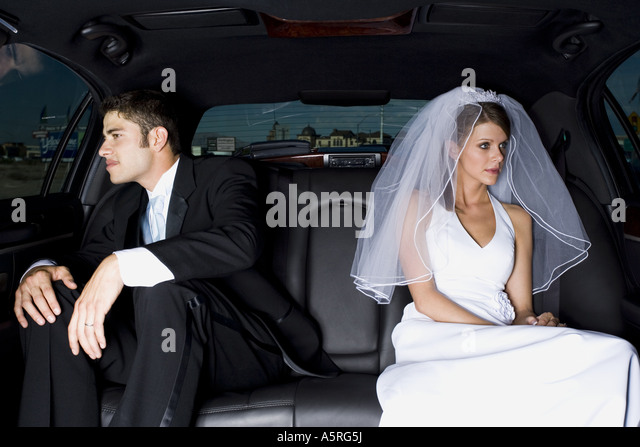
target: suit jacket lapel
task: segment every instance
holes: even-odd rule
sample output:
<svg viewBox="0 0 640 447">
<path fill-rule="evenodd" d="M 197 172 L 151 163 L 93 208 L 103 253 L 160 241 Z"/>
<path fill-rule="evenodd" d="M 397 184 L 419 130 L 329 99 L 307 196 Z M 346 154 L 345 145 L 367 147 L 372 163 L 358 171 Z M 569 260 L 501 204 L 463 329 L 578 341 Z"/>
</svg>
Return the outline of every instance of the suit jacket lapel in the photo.
<svg viewBox="0 0 640 447">
<path fill-rule="evenodd" d="M 194 167 L 193 160 L 187 156 L 181 155 L 180 160 L 174 181 L 171 198 L 168 211 L 166 227 L 166 238 L 177 236 L 180 232 L 189 206 L 187 200 L 196 187 L 194 176 Z"/>
</svg>

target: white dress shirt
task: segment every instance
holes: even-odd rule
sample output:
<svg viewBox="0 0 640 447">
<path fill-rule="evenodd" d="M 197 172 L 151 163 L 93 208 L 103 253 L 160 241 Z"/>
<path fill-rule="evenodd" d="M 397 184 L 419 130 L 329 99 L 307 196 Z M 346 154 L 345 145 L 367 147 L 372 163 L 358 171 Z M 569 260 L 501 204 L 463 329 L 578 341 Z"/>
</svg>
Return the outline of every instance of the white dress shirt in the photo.
<svg viewBox="0 0 640 447">
<path fill-rule="evenodd" d="M 164 281 L 174 280 L 174 274 L 154 255 L 149 250 L 144 247 L 138 247 L 131 249 L 127 249 L 114 252 L 118 259 L 122 281 L 125 285 L 131 287 L 150 287 Z M 166 223 L 170 199 L 179 160 L 161 176 L 153 191 L 146 190 L 150 200 L 159 195 L 164 195 L 164 205 L 163 212 L 164 220 Z M 149 220 L 151 219 L 149 213 L 150 207 L 144 217 Z M 164 239 L 166 234 L 163 234 L 161 239 Z"/>
</svg>

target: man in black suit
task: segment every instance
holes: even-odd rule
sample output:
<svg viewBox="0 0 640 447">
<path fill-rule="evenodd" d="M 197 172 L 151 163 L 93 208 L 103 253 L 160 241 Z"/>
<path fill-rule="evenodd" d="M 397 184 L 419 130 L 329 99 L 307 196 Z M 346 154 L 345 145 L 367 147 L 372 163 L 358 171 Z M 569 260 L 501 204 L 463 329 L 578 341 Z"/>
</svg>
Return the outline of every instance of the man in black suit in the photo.
<svg viewBox="0 0 640 447">
<path fill-rule="evenodd" d="M 285 370 L 281 354 L 265 326 L 211 281 L 252 267 L 260 251 L 259 211 L 254 174 L 248 163 L 232 158 L 193 159 L 181 154 L 175 114 L 159 92 L 136 91 L 109 98 L 103 104 L 104 142 L 98 153 L 104 158 L 112 183 L 123 185 L 100 206 L 77 254 L 58 257 L 55 262 L 36 263 L 25 275 L 16 292 L 15 313 L 24 333 L 25 375 L 19 421 L 21 425 L 99 425 L 100 413 L 97 386 L 102 379 L 127 385 L 111 424 L 132 426 L 189 425 L 199 389 L 228 390 L 258 387 L 280 378 Z"/>
</svg>

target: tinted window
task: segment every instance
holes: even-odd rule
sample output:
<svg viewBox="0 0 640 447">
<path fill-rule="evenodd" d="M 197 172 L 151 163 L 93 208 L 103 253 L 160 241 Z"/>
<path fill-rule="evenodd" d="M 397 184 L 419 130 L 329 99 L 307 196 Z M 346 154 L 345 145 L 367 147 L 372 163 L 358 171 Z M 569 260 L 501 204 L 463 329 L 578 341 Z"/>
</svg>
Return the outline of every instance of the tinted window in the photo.
<svg viewBox="0 0 640 447">
<path fill-rule="evenodd" d="M 192 149 L 194 155 L 210 153 L 228 154 L 254 143 L 270 141 L 295 140 L 304 140 L 309 142 L 312 150 L 317 151 L 339 148 L 358 148 L 364 150 L 382 150 L 389 146 L 395 136 L 407 122 L 426 102 L 422 100 L 391 100 L 388 104 L 381 106 L 369 106 L 347 107 L 308 105 L 297 102 L 291 102 L 271 104 L 255 104 L 224 106 L 215 107 L 207 111 L 202 118 L 193 140 Z"/>
<path fill-rule="evenodd" d="M 81 127 L 74 129 L 65 147 L 61 147 L 60 141 L 73 115 L 88 91 L 84 82 L 65 66 L 52 58 L 30 47 L 18 43 L 0 47 L 0 198 L 22 197 L 40 194 L 48 172 L 55 169 L 51 192 L 61 191 L 84 133 Z M 53 167 L 56 151 L 64 149 L 57 165 Z M 84 125 L 89 118 L 85 112 Z"/>
<path fill-rule="evenodd" d="M 625 161 L 631 178 L 636 187 L 640 188 L 640 148 L 638 144 L 638 135 L 640 135 L 640 51 L 630 57 L 615 70 L 607 81 L 607 86 L 612 95 L 611 102 L 606 104 L 606 109 L 615 134 L 622 157 Z"/>
</svg>

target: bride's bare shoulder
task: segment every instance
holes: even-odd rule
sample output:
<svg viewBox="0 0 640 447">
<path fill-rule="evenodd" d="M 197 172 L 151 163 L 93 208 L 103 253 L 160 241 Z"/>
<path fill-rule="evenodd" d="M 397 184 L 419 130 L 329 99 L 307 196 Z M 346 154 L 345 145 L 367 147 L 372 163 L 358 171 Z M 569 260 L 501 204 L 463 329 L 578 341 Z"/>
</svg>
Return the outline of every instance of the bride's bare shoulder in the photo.
<svg viewBox="0 0 640 447">
<path fill-rule="evenodd" d="M 531 217 L 527 211 L 523 209 L 520 205 L 515 204 L 503 203 L 503 206 L 507 212 L 516 230 L 520 229 L 525 230 L 530 230 L 532 223 Z"/>
</svg>

